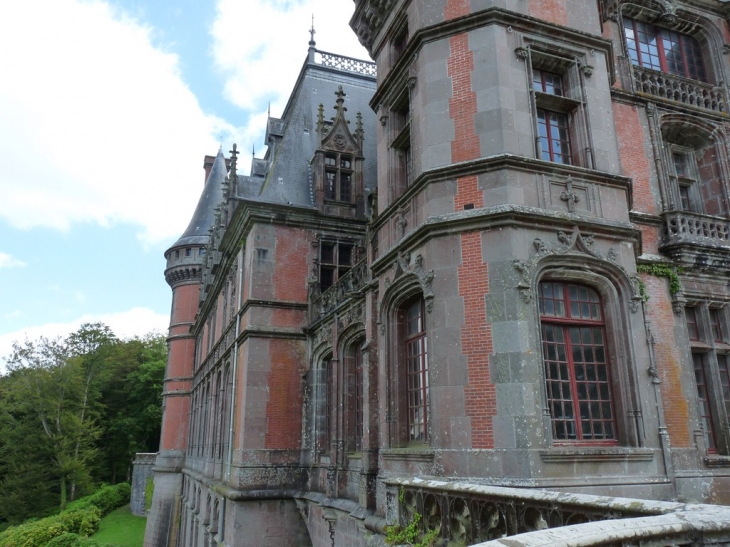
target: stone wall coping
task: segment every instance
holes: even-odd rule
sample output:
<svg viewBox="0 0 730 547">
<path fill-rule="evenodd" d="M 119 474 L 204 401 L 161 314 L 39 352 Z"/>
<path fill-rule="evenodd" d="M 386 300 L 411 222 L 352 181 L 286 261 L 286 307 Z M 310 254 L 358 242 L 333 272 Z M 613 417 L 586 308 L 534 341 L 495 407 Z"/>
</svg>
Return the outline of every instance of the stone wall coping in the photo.
<svg viewBox="0 0 730 547">
<path fill-rule="evenodd" d="M 698 535 L 725 536 L 725 541 L 730 534 L 730 508 L 717 506 L 697 505 L 695 508 L 662 515 L 624 519 L 608 520 L 541 530 L 477 544 L 473 547 L 524 547 L 563 546 L 578 547 L 598 545 L 638 545 L 651 540 L 661 540 L 661 545 L 675 545 L 686 542 L 688 535 Z"/>
<path fill-rule="evenodd" d="M 410 479 L 402 479 L 394 478 L 385 480 L 385 485 L 397 487 L 406 487 L 465 495 L 506 499 L 518 501 L 577 506 L 599 510 L 605 512 L 616 512 L 649 515 L 657 515 L 687 511 L 698 511 L 705 507 L 714 508 L 719 506 L 696 504 L 692 504 L 594 495 L 538 489 L 515 488 L 483 485 L 463 482 L 423 479 L 417 477 Z M 727 514 L 730 520 L 730 508 L 722 508 Z"/>
</svg>

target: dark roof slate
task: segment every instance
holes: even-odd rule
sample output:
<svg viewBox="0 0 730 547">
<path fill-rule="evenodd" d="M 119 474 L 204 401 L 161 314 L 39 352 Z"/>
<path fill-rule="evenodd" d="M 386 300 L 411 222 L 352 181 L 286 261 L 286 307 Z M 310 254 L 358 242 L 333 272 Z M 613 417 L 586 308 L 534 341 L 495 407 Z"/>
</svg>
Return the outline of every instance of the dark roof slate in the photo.
<svg viewBox="0 0 730 547">
<path fill-rule="evenodd" d="M 376 150 L 376 117 L 369 104 L 376 87 L 375 79 L 349 75 L 345 72 L 307 63 L 304 68 L 281 119 L 269 118 L 267 135 L 274 136 L 268 143 L 266 159 L 271 163 L 261 185 L 259 176 L 264 174 L 264 160 L 254 159 L 251 177 L 238 177 L 236 197 L 244 199 L 303 207 L 314 208 L 314 202 L 310 162 L 319 144 L 316 127 L 318 107 L 323 104 L 326 118 L 335 117 L 336 91 L 341 84 L 346 94 L 345 100 L 346 116 L 350 123 L 350 131 L 354 131 L 357 111 L 362 113 L 364 130 L 364 178 L 366 194 L 375 189 L 377 183 Z M 255 194 L 258 185 L 259 193 Z"/>
<path fill-rule="evenodd" d="M 221 148 L 219 149 L 206 182 L 202 193 L 189 225 L 177 242 L 170 247 L 170 249 L 188 245 L 205 245 L 209 239 L 209 229 L 213 225 L 215 214 L 215 208 L 223 201 L 223 186 L 227 173 L 226 161 Z"/>
</svg>

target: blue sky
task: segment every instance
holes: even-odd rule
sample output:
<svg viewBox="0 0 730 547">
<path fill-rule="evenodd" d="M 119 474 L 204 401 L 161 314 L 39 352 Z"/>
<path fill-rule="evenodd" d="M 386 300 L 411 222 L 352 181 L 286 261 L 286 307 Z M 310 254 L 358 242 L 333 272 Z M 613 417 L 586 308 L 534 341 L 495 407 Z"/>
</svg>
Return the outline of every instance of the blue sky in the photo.
<svg viewBox="0 0 730 547">
<path fill-rule="evenodd" d="M 255 146 L 258 157 L 264 153 L 263 134 L 268 104 L 274 117 L 280 115 L 307 52 L 312 13 L 318 49 L 366 59 L 368 55 L 347 25 L 354 8 L 352 0 L 178 0 L 174 3 L 149 0 L 41 0 L 34 2 L 6 2 L 0 20 L 0 252 L 0 360 L 10 352 L 12 341 L 65 335 L 87 321 L 105 321 L 122 338 L 167 328 L 171 292 L 163 279 L 164 251 L 186 227 L 203 186 L 202 156 L 215 154 L 221 141 L 226 153 L 234 142 L 246 152 Z"/>
</svg>

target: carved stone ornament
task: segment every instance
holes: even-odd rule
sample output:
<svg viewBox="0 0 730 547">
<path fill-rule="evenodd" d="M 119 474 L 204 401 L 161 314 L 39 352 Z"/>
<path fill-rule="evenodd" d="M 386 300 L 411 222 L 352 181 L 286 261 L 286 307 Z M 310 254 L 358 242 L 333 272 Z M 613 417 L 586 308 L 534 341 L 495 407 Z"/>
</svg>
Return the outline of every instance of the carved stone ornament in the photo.
<svg viewBox="0 0 730 547">
<path fill-rule="evenodd" d="M 365 312 L 363 302 L 359 302 L 347 308 L 347 310 L 340 314 L 338 318 L 338 327 L 339 331 L 343 331 L 355 323 L 364 323 Z"/>
<path fill-rule="evenodd" d="M 520 46 L 515 49 L 515 53 L 518 59 L 525 61 L 528 57 L 528 52 L 527 48 Z"/>
<path fill-rule="evenodd" d="M 681 317 L 683 314 L 687 303 L 687 299 L 685 298 L 684 294 L 681 290 L 673 295 L 672 304 L 673 311 L 676 316 Z"/>
<path fill-rule="evenodd" d="M 632 278 L 622 266 L 616 263 L 616 254 L 609 251 L 609 256 L 605 258 L 593 249 L 594 237 L 588 234 L 581 234 L 577 226 L 571 234 L 560 230 L 557 234 L 559 245 L 548 243 L 537 237 L 533 242 L 536 252 L 529 261 L 515 259 L 512 263 L 513 267 L 519 272 L 520 276 L 515 288 L 520 294 L 525 303 L 529 303 L 533 300 L 532 285 L 532 273 L 536 265 L 545 257 L 551 255 L 586 255 L 592 258 L 609 263 L 614 267 L 621 269 L 628 279 Z M 629 304 L 632 313 L 637 313 L 641 299 L 638 288 L 638 284 L 632 280 L 632 294 Z"/>
<path fill-rule="evenodd" d="M 314 336 L 313 347 L 317 347 L 324 342 L 328 342 L 328 345 L 332 345 L 333 331 L 333 322 L 330 321 L 319 328 Z"/>
<path fill-rule="evenodd" d="M 585 65 L 581 67 L 581 71 L 582 71 L 586 78 L 590 78 L 593 74 L 594 70 L 594 67 L 590 65 Z"/>
</svg>

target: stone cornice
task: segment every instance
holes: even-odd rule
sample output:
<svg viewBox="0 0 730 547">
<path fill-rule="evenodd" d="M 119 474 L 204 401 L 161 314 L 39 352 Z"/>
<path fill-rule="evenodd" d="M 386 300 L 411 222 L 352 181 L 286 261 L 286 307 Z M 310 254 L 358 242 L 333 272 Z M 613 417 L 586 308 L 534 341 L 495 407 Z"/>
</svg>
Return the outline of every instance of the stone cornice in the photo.
<svg viewBox="0 0 730 547">
<path fill-rule="evenodd" d="M 607 64 L 607 73 L 612 76 L 615 72 L 613 62 L 613 45 L 611 41 L 600 36 L 587 33 L 543 21 L 539 19 L 499 8 L 489 8 L 459 18 L 418 29 L 410 39 L 407 47 L 401 58 L 380 84 L 370 103 L 371 108 L 376 111 L 395 81 L 402 77 L 401 72 L 406 71 L 424 45 L 430 42 L 443 39 L 492 24 L 500 24 L 506 27 L 512 27 L 513 31 L 531 34 L 552 35 L 559 33 L 562 40 L 582 50 L 594 50 L 604 52 Z"/>
<path fill-rule="evenodd" d="M 372 230 L 377 230 L 385 224 L 403 208 L 415 195 L 424 190 L 427 185 L 431 183 L 490 172 L 500 169 L 513 169 L 538 174 L 567 176 L 600 184 L 619 187 L 627 191 L 628 207 L 632 208 L 631 178 L 620 175 L 569 165 L 558 164 L 524 156 L 520 156 L 509 154 L 503 154 L 457 163 L 435 168 L 421 173 L 405 193 L 387 207 L 378 217 L 372 226 Z"/>
<path fill-rule="evenodd" d="M 550 227 L 557 231 L 570 231 L 577 226 L 581 232 L 614 240 L 631 241 L 634 245 L 636 256 L 641 255 L 641 233 L 632 223 L 611 221 L 597 218 L 587 218 L 573 214 L 520 205 L 501 205 L 492 207 L 456 212 L 427 219 L 415 230 L 403 238 L 400 242 L 371 264 L 372 276 L 378 276 L 385 272 L 404 251 L 413 252 L 432 238 L 444 236 L 451 236 L 457 233 L 513 226 L 534 229 L 538 227 Z"/>
</svg>

